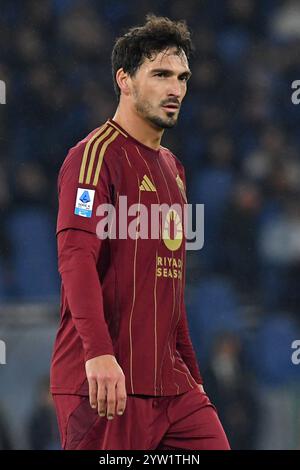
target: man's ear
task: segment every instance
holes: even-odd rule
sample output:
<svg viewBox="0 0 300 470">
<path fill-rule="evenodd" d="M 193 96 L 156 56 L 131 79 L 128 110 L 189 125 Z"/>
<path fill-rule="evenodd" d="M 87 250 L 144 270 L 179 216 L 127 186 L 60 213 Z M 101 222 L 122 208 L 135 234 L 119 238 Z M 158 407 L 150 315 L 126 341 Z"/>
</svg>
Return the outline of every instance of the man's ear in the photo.
<svg viewBox="0 0 300 470">
<path fill-rule="evenodd" d="M 129 84 L 130 78 L 128 74 L 129 73 L 124 72 L 123 68 L 121 68 L 117 70 L 116 75 L 116 80 L 120 89 L 121 90 L 119 91 L 125 95 L 129 95 L 130 93 L 130 89 Z"/>
</svg>

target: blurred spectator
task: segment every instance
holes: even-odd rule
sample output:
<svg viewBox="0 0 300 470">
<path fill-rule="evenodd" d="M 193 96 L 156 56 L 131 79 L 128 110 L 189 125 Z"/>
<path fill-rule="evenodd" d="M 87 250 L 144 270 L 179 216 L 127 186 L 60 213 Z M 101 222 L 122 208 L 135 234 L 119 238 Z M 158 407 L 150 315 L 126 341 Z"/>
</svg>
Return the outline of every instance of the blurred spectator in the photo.
<svg viewBox="0 0 300 470">
<path fill-rule="evenodd" d="M 7 419 L 5 418 L 4 411 L 1 406 L 0 411 L 0 450 L 12 450 L 12 443 L 11 441 L 9 429 L 7 423 Z"/>
<path fill-rule="evenodd" d="M 49 204 L 49 190 L 50 190 L 45 173 L 39 162 L 30 162 L 19 165 L 16 170 L 14 185 L 15 183 L 14 194 L 14 201 L 16 208 L 20 209 L 20 207 L 36 206 L 45 207 Z"/>
<path fill-rule="evenodd" d="M 248 368 L 243 362 L 242 350 L 240 338 L 234 334 L 223 331 L 220 335 L 216 337 L 213 347 L 207 370 L 205 372 L 205 388 L 208 394 L 211 398 L 217 409 L 222 423 L 226 432 L 232 449 L 254 449 L 259 414 L 257 397 L 254 392 L 254 384 L 251 375 L 247 372 Z"/>
<path fill-rule="evenodd" d="M 274 308 L 291 309 L 296 312 L 298 312 L 300 301 L 300 296 L 298 287 L 300 280 L 300 213 L 299 196 L 291 195 L 286 200 L 281 211 L 268 219 L 262 226 L 260 234 L 259 247 L 262 269 L 262 282 L 267 305 Z"/>
<path fill-rule="evenodd" d="M 273 34 L 281 39 L 287 40 L 300 38 L 300 3 L 296 0 L 287 0 L 289 1 L 282 2 L 282 4 L 279 8 L 274 14 L 271 18 L 270 23 L 270 28 Z"/>
<path fill-rule="evenodd" d="M 32 413 L 29 419 L 29 426 L 28 424 L 29 433 L 30 449 L 35 450 L 49 450 L 60 449 L 60 443 L 56 417 L 52 397 L 49 391 L 49 381 L 48 377 L 41 381 L 37 390 L 37 396 Z"/>
<path fill-rule="evenodd" d="M 207 269 L 213 269 L 216 265 L 220 247 L 220 226 L 222 218 L 230 197 L 234 176 L 234 171 L 232 167 L 234 152 L 233 144 L 231 138 L 226 134 L 220 133 L 213 136 L 209 142 L 208 149 L 208 165 L 199 173 L 195 176 L 193 192 L 193 200 L 205 205 L 205 246 L 201 252 L 201 256 L 206 265 Z M 212 188 L 219 188 L 213 192 Z"/>
<path fill-rule="evenodd" d="M 257 228 L 262 207 L 262 197 L 259 189 L 257 185 L 249 181 L 241 181 L 235 185 L 232 193 L 231 200 L 224 213 L 222 220 L 222 225 L 220 230 L 221 236 L 221 248 L 219 251 L 219 268 L 223 273 L 234 278 L 236 284 L 242 293 L 250 296 L 259 288 L 257 275 L 259 268 L 256 227 Z"/>
<path fill-rule="evenodd" d="M 253 151 L 248 154 L 244 162 L 244 170 L 247 176 L 261 182 L 265 180 L 279 160 L 281 160 L 286 151 L 285 142 L 285 136 L 281 128 L 277 128 L 274 126 L 269 126 L 262 130 L 259 146 Z"/>
</svg>

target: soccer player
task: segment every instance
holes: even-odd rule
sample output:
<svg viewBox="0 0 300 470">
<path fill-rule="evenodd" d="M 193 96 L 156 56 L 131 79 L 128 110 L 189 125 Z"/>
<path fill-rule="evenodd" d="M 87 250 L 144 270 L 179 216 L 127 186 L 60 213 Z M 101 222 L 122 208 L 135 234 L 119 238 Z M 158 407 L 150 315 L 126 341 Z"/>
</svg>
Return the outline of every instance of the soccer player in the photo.
<svg viewBox="0 0 300 470">
<path fill-rule="evenodd" d="M 61 168 L 58 181 L 59 203 L 57 230 L 59 272 L 61 276 L 61 320 L 54 347 L 51 368 L 51 388 L 56 408 L 63 449 L 144 449 L 228 449 L 229 445 L 215 409 L 205 392 L 189 334 L 184 301 L 185 273 L 185 243 L 183 211 L 177 210 L 186 204 L 184 169 L 179 160 L 167 149 L 160 145 L 164 130 L 175 126 L 190 74 L 188 60 L 192 46 L 186 23 L 149 15 L 144 25 L 132 28 L 115 42 L 112 54 L 112 71 L 118 106 L 113 119 L 109 119 L 70 150 Z M 142 225 L 146 223 L 141 210 L 129 224 L 135 236 L 119 236 L 120 217 L 124 217 L 123 199 L 126 195 L 128 208 L 145 206 L 151 215 L 151 206 L 166 204 L 171 208 L 161 219 L 157 237 L 146 236 Z M 105 236 L 103 204 L 111 205 L 115 211 L 116 236 Z M 115 233 L 111 221 L 108 232 Z"/>
</svg>

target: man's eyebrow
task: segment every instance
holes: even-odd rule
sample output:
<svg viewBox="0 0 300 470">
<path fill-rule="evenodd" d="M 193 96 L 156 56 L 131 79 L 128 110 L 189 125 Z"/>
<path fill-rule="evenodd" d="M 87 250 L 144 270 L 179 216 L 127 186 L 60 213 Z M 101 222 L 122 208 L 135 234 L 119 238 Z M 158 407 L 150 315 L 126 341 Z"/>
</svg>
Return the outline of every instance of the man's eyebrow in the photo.
<svg viewBox="0 0 300 470">
<path fill-rule="evenodd" d="M 188 70 L 184 72 L 182 72 L 179 76 L 183 77 L 181 76 L 187 76 L 185 77 L 190 78 L 192 74 L 193 73 L 189 70 Z"/>
<path fill-rule="evenodd" d="M 156 69 L 152 69 L 151 73 L 165 73 L 169 75 L 173 75 L 174 73 L 171 69 L 159 68 L 154 68 Z M 192 74 L 193 73 L 189 70 L 187 70 L 179 74 L 179 76 L 185 76 L 189 79 Z"/>
</svg>

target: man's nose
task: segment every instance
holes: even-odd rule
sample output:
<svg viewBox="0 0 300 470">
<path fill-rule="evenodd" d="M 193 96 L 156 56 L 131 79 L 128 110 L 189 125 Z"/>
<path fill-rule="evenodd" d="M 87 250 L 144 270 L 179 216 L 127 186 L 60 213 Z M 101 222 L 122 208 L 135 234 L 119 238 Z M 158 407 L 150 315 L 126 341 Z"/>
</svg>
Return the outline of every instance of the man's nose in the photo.
<svg viewBox="0 0 300 470">
<path fill-rule="evenodd" d="M 168 95 L 170 96 L 174 96 L 178 98 L 181 96 L 181 89 L 179 81 L 175 77 L 174 79 L 170 81 L 168 89 Z"/>
</svg>

